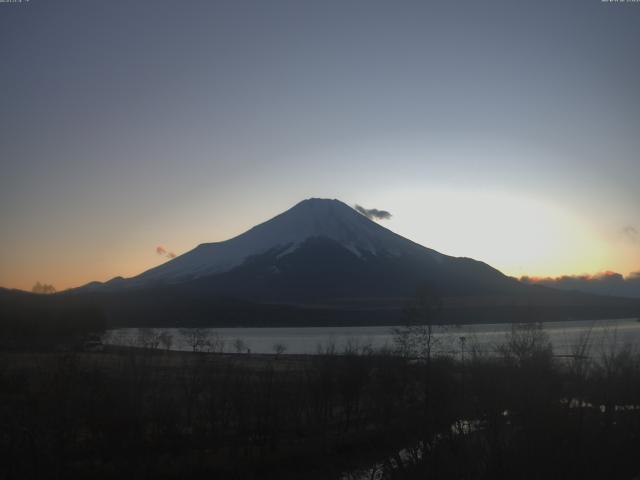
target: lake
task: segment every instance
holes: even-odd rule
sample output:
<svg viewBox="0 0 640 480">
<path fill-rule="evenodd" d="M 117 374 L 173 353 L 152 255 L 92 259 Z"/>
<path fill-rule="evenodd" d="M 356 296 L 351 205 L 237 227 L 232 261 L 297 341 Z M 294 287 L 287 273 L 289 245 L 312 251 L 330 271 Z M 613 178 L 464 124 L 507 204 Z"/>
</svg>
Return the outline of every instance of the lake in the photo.
<svg viewBox="0 0 640 480">
<path fill-rule="evenodd" d="M 212 342 L 214 351 L 237 352 L 236 344 L 241 343 L 243 352 L 260 353 L 274 353 L 277 344 L 284 348 L 284 353 L 295 354 L 314 354 L 332 347 L 339 353 L 349 347 L 393 348 L 394 344 L 393 327 L 378 326 L 362 327 L 301 327 L 261 328 L 201 328 Z M 575 346 L 588 336 L 591 347 L 590 354 L 597 355 L 604 351 L 618 350 L 627 346 L 637 349 L 640 344 L 640 322 L 635 319 L 550 322 L 543 324 L 557 355 L 573 354 Z M 511 329 L 511 324 L 477 324 L 473 325 L 437 327 L 434 335 L 435 343 L 434 350 L 439 353 L 460 354 L 464 336 L 464 348 L 468 352 L 472 347 L 481 352 L 492 353 L 499 344 L 503 343 Z M 106 344 L 129 346 L 139 345 L 145 330 L 134 328 L 112 329 L 106 333 L 103 340 Z M 156 333 L 165 332 L 172 337 L 171 350 L 192 350 L 187 334 L 195 329 L 154 329 Z"/>
</svg>

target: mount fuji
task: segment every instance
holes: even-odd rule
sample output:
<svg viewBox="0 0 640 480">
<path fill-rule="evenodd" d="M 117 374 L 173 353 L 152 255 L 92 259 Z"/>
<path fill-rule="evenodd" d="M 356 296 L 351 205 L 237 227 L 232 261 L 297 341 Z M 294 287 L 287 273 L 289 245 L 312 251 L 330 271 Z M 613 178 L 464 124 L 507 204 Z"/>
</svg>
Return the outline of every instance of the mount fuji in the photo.
<svg viewBox="0 0 640 480">
<path fill-rule="evenodd" d="M 265 301 L 311 299 L 327 301 L 356 296 L 396 296 L 411 295 L 417 287 L 426 285 L 444 295 L 484 293 L 503 293 L 522 287 L 518 282 L 483 263 L 471 259 L 451 257 L 413 242 L 387 229 L 338 200 L 312 198 L 303 201 L 281 214 L 227 241 L 201 244 L 192 250 L 130 279 L 118 278 L 104 284 L 91 284 L 92 289 L 156 288 L 162 286 L 185 286 L 209 292 Z"/>
<path fill-rule="evenodd" d="M 400 257 L 419 253 L 428 253 L 437 261 L 445 257 L 435 251 L 426 249 L 398 235 L 374 222 L 338 200 L 316 199 L 309 199 L 301 202 L 285 212 L 261 224 L 234 238 L 223 242 L 203 244 L 173 260 L 143 273 L 134 279 L 134 285 L 157 280 L 170 283 L 177 283 L 229 271 L 241 265 L 250 258 L 274 252 L 276 262 L 306 246 L 311 239 L 323 239 L 350 252 L 356 258 L 363 259 L 369 257 L 385 256 Z"/>
<path fill-rule="evenodd" d="M 119 324 L 158 324 L 257 325 L 394 323 L 400 321 L 403 309 L 419 288 L 425 288 L 445 300 L 444 316 L 450 321 L 461 322 L 510 320 L 524 311 L 550 311 L 553 319 L 565 319 L 569 316 L 616 315 L 622 307 L 625 315 L 629 306 L 620 299 L 611 299 L 523 284 L 482 262 L 468 258 L 448 256 L 413 242 L 387 229 L 340 201 L 314 198 L 302 201 L 283 213 L 233 238 L 222 242 L 201 244 L 189 252 L 131 278 L 116 278 L 104 283 L 95 282 L 63 294 L 82 298 L 100 306 Z M 637 303 L 630 306 L 637 311 Z"/>
</svg>

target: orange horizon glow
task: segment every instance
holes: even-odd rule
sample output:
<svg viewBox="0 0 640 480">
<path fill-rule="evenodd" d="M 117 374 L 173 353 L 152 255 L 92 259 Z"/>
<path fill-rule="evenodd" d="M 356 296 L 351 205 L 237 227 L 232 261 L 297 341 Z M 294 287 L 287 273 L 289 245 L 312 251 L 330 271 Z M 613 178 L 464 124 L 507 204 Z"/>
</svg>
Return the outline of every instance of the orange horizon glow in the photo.
<svg viewBox="0 0 640 480">
<path fill-rule="evenodd" d="M 617 237 L 605 235 L 578 214 L 544 200 L 498 191 L 481 191 L 439 188 L 428 191 L 405 189 L 400 192 L 390 191 L 370 201 L 362 200 L 367 205 L 383 207 L 393 213 L 391 220 L 379 222 L 384 226 L 413 241 L 447 255 L 470 257 L 488 264 L 509 276 L 519 279 L 526 277 L 530 283 L 565 277 L 593 279 L 616 275 L 631 277 L 640 269 L 640 252 L 636 245 L 624 245 Z M 112 243 L 106 248 L 84 240 L 82 248 L 60 255 L 55 251 L 36 250 L 33 255 L 23 255 L 24 263 L 17 257 L 9 268 L 3 268 L 0 277 L 1 286 L 29 291 L 36 282 L 51 284 L 59 291 L 81 286 L 93 281 L 107 281 L 115 277 L 133 277 L 205 242 L 229 239 L 283 211 L 277 206 L 276 211 L 239 209 L 237 216 L 227 215 L 218 219 L 218 232 L 213 232 L 205 226 L 195 229 L 183 219 L 184 225 L 171 229 L 176 232 L 170 236 L 162 233 L 167 227 L 160 222 L 140 231 L 130 232 L 117 243 Z M 147 235 L 163 238 L 163 242 L 149 244 Z M 60 242 L 69 243 L 62 236 Z"/>
<path fill-rule="evenodd" d="M 123 274 L 110 274 L 93 277 L 85 275 L 77 277 L 73 277 L 67 282 L 55 284 L 56 283 L 37 280 L 20 284 L 1 284 L 0 288 L 21 290 L 26 291 L 31 291 L 36 282 L 45 283 L 50 283 L 55 286 L 58 292 L 82 286 L 94 281 L 104 282 L 119 276 L 126 278 L 135 276 L 160 264 L 140 264 L 140 267 L 133 267 Z M 629 270 L 626 274 L 609 270 L 605 271 L 592 273 L 569 273 L 555 276 L 547 275 L 539 276 L 523 274 L 518 276 L 508 275 L 524 283 L 536 284 L 561 281 L 564 280 L 595 281 L 610 278 L 619 278 L 623 280 L 635 279 L 640 277 L 640 270 Z"/>
</svg>

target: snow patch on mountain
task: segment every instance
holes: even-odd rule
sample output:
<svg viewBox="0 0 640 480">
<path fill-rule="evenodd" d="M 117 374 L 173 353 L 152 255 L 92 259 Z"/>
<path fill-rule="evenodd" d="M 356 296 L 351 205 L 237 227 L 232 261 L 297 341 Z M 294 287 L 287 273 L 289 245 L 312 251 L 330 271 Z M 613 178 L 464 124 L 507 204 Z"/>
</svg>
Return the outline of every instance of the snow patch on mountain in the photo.
<svg viewBox="0 0 640 480">
<path fill-rule="evenodd" d="M 250 256 L 257 255 L 276 249 L 282 249 L 278 256 L 282 256 L 295 251 L 298 246 L 309 238 L 320 237 L 328 238 L 337 242 L 358 256 L 365 254 L 398 256 L 427 251 L 439 260 L 444 256 L 435 251 L 427 249 L 396 234 L 364 216 L 339 200 L 320 199 L 312 198 L 301 202 L 290 209 L 266 222 L 258 225 L 238 236 L 223 242 L 202 244 L 190 251 L 164 264 L 147 271 L 129 280 L 131 286 L 157 281 L 176 283 L 231 270 L 241 264 Z"/>
</svg>

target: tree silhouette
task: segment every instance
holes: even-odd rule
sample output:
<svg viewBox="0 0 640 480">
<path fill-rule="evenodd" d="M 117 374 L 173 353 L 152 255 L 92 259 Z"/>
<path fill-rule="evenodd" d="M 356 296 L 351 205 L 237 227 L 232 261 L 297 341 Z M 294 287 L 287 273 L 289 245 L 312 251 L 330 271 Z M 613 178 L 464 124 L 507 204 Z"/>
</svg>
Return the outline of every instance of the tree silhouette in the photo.
<svg viewBox="0 0 640 480">
<path fill-rule="evenodd" d="M 42 284 L 38 281 L 32 288 L 32 292 L 38 294 L 51 294 L 56 293 L 56 289 L 53 285 L 49 284 Z"/>
</svg>

